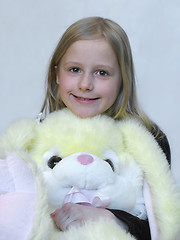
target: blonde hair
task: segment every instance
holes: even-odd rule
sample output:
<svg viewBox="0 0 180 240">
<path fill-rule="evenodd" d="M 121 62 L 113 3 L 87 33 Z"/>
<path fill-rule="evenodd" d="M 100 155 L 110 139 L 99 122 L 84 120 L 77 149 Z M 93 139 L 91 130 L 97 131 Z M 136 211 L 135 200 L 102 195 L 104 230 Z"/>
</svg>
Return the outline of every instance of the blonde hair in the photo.
<svg viewBox="0 0 180 240">
<path fill-rule="evenodd" d="M 120 90 L 117 98 L 113 105 L 105 113 L 115 119 L 122 119 L 128 117 L 135 117 L 139 119 L 150 131 L 153 126 L 156 126 L 152 122 L 144 113 L 140 108 L 137 100 L 136 91 L 134 68 L 133 61 L 130 44 L 127 36 L 124 30 L 116 23 L 111 20 L 99 17 L 88 17 L 80 20 L 71 25 L 65 32 L 59 42 L 55 50 L 51 60 L 48 72 L 47 87 L 47 91 L 42 110 L 46 114 L 62 108 L 66 107 L 62 101 L 59 95 L 59 86 L 56 82 L 56 73 L 62 58 L 71 44 L 79 40 L 87 40 L 103 38 L 110 43 L 113 49 L 118 61 L 120 67 L 121 73 L 122 82 Z"/>
</svg>

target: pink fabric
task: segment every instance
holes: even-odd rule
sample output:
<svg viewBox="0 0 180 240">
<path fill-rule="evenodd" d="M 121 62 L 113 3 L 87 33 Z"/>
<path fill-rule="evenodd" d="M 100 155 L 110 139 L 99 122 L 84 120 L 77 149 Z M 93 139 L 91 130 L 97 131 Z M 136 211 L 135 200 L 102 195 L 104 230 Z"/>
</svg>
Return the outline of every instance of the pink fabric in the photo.
<svg viewBox="0 0 180 240">
<path fill-rule="evenodd" d="M 9 155 L 6 159 L 0 159 L 0 240 L 26 240 L 31 230 L 33 225 L 34 211 L 34 207 L 37 194 L 36 185 L 34 178 L 27 164 L 21 159 L 17 156 L 13 155 Z"/>
<path fill-rule="evenodd" d="M 148 217 L 150 227 L 151 237 L 152 240 L 158 240 L 159 238 L 159 232 L 160 234 L 156 218 L 155 217 L 153 208 L 151 192 L 149 187 L 146 181 L 144 181 L 144 188 L 143 190 L 145 203 Z"/>
<path fill-rule="evenodd" d="M 68 202 L 81 204 L 86 205 L 90 205 L 96 207 L 106 208 L 109 204 L 109 198 L 104 196 L 98 195 L 98 194 L 97 190 L 93 190 L 79 189 L 73 186 L 69 193 L 65 196 L 64 201 L 64 203 L 68 203 Z"/>
</svg>

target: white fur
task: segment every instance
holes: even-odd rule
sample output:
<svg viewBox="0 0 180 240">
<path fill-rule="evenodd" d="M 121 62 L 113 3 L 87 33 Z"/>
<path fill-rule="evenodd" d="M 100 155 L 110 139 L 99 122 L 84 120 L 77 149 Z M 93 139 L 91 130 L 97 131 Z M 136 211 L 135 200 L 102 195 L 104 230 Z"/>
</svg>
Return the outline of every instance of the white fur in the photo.
<svg viewBox="0 0 180 240">
<path fill-rule="evenodd" d="M 108 197 L 110 201 L 107 207 L 114 209 L 120 209 L 126 211 L 139 217 L 146 218 L 146 212 L 142 193 L 143 181 L 143 174 L 138 165 L 131 158 L 131 161 L 127 161 L 119 162 L 118 168 L 120 169 L 120 174 L 118 174 L 112 170 L 109 164 L 105 161 L 92 154 L 88 153 L 76 153 L 69 156 L 60 161 L 53 169 L 44 172 L 44 177 L 47 185 L 48 191 L 49 201 L 51 205 L 57 208 L 62 206 L 65 195 L 69 192 L 72 187 L 75 187 L 84 190 L 96 190 L 97 195 L 101 196 Z M 86 165 L 82 165 L 76 158 L 81 155 L 84 154 L 91 156 L 95 160 L 90 164 Z"/>
</svg>

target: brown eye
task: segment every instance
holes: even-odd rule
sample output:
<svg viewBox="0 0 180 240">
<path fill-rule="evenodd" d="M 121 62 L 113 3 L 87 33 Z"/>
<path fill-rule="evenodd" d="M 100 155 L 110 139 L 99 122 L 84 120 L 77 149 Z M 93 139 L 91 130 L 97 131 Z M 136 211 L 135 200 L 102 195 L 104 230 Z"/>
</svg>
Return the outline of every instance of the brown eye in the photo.
<svg viewBox="0 0 180 240">
<path fill-rule="evenodd" d="M 115 168 L 114 170 L 114 166 L 111 160 L 109 159 L 105 159 L 105 161 L 109 164 L 113 171 L 114 172 Z"/>
<path fill-rule="evenodd" d="M 75 73 L 80 73 L 80 69 L 78 67 L 74 67 L 70 69 L 70 72 Z"/>
<path fill-rule="evenodd" d="M 103 70 L 99 70 L 97 73 L 97 75 L 102 76 L 108 76 L 108 73 L 107 72 Z"/>
<path fill-rule="evenodd" d="M 57 156 L 53 156 L 48 160 L 47 164 L 49 168 L 50 167 L 52 170 L 62 159 L 62 158 Z"/>
</svg>

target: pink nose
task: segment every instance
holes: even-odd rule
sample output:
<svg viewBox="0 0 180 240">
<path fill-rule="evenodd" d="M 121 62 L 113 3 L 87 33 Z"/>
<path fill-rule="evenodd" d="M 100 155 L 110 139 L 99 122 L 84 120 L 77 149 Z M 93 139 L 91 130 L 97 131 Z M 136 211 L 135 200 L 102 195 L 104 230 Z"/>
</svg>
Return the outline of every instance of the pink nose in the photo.
<svg viewBox="0 0 180 240">
<path fill-rule="evenodd" d="M 82 165 L 86 165 L 90 164 L 94 161 L 93 157 L 87 154 L 82 154 L 78 156 L 77 159 Z"/>
</svg>

